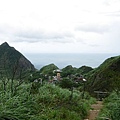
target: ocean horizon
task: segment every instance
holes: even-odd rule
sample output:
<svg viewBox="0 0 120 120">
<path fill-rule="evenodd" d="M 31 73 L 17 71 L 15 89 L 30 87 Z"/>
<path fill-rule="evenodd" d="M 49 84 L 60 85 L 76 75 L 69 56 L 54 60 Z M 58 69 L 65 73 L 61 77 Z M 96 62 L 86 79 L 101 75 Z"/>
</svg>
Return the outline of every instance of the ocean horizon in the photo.
<svg viewBox="0 0 120 120">
<path fill-rule="evenodd" d="M 34 65 L 37 70 L 38 68 L 38 70 L 44 66 L 48 65 L 53 63 L 54 64 L 59 68 L 61 69 L 69 65 L 73 65 L 71 66 L 78 68 L 85 65 L 85 66 L 89 66 L 93 68 L 95 68 L 99 66 L 101 64 L 108 58 L 120 55 L 117 53 L 26 53 L 28 54 L 24 54 L 27 59 Z"/>
</svg>

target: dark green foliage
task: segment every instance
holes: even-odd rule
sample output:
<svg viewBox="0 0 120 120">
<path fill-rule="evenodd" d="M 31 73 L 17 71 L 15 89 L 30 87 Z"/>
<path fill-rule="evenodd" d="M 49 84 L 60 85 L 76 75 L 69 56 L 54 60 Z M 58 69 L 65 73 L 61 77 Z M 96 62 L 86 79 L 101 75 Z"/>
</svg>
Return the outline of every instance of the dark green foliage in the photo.
<svg viewBox="0 0 120 120">
<path fill-rule="evenodd" d="M 36 79 L 41 78 L 43 78 L 43 75 L 39 73 L 41 72 L 39 71 L 34 71 L 36 72 L 31 72 L 31 73 L 28 78 L 28 81 L 32 82 Z"/>
<path fill-rule="evenodd" d="M 77 68 L 73 67 L 70 65 L 69 65 L 64 68 L 62 70 L 61 76 L 64 77 L 68 77 L 66 76 L 72 75 L 76 73 Z"/>
<path fill-rule="evenodd" d="M 50 65 L 47 65 L 43 67 L 40 69 L 40 73 L 41 73 L 48 76 L 53 76 L 54 75 L 53 71 L 59 68 L 53 64 L 48 64 Z"/>
<path fill-rule="evenodd" d="M 120 90 L 119 85 L 120 87 L 120 56 L 116 56 L 118 57 L 112 57 L 106 60 L 99 67 L 89 72 L 86 77 L 87 77 L 87 90 L 92 94 L 94 94 L 94 91 L 108 91 L 110 92 L 114 90 L 117 92 Z"/>
<path fill-rule="evenodd" d="M 77 73 L 84 75 L 85 74 L 91 71 L 92 70 L 94 69 L 88 66 L 83 66 L 77 69 Z"/>
<path fill-rule="evenodd" d="M 28 70 L 30 71 L 32 71 L 30 70 L 35 71 L 35 68 L 34 67 L 29 60 L 26 59 L 21 53 L 16 50 L 15 49 L 15 48 L 9 46 L 8 43 L 4 42 L 6 43 L 4 43 L 1 45 L 0 46 L 0 77 L 3 78 L 1 77 L 11 78 L 11 79 L 16 77 L 16 78 L 20 77 L 21 73 L 23 76 Z"/>
<path fill-rule="evenodd" d="M 19 89 L 19 90 L 15 96 L 11 96 L 11 93 L 8 91 L 5 93 L 1 91 L 0 94 L 0 120 L 7 120 L 5 119 L 12 120 L 27 120 L 31 118 L 31 116 L 32 116 L 36 114 L 37 114 L 37 105 L 35 101 L 35 98 L 29 94 L 29 87 L 31 86 L 27 85 L 23 85 L 25 86 L 21 86 Z"/>
<path fill-rule="evenodd" d="M 68 88 L 70 89 L 75 86 L 73 85 L 75 84 L 73 80 L 71 79 L 66 78 L 62 79 L 59 83 L 60 87 L 64 88 Z"/>
<path fill-rule="evenodd" d="M 73 94 L 73 98 L 70 102 L 69 99 L 70 94 L 71 96 L 71 92 L 69 90 L 60 88 L 58 86 L 48 85 L 44 85 L 44 86 L 40 88 L 40 93 L 38 101 L 41 106 L 41 104 L 44 105 L 46 107 L 48 107 L 48 111 L 43 111 L 41 110 L 42 113 L 46 112 L 46 117 L 44 115 L 44 119 L 45 118 L 50 117 L 51 120 L 58 120 L 56 119 L 65 120 L 71 120 L 76 118 L 76 120 L 79 119 L 84 118 L 87 114 L 89 108 L 89 104 L 88 103 L 86 99 L 86 101 L 82 101 L 81 98 L 80 93 L 74 92 Z M 91 98 L 87 99 L 90 100 L 90 99 Z M 45 89 L 47 90 L 44 90 Z"/>
<path fill-rule="evenodd" d="M 90 98 L 89 96 L 87 100 L 81 100 L 81 97 L 79 92 L 78 91 L 74 91 L 73 96 L 73 98 L 70 102 L 69 100 L 70 92 L 69 90 L 60 88 L 60 87 L 48 84 L 46 84 L 42 86 L 40 86 L 36 94 L 31 93 L 31 90 L 32 84 L 25 84 L 23 83 L 18 89 L 15 95 L 13 97 L 9 91 L 9 87 L 6 92 L 0 91 L 0 120 L 7 120 L 5 119 L 12 120 L 81 120 L 86 116 L 91 104 L 91 103 L 95 100 Z"/>
<path fill-rule="evenodd" d="M 104 101 L 104 106 L 102 110 L 99 115 L 97 120 L 103 120 L 100 118 L 110 118 L 112 120 L 119 120 L 120 118 L 120 94 L 116 94 L 116 92 L 111 93 L 113 94 L 109 94 L 111 95 L 107 97 Z"/>
<path fill-rule="evenodd" d="M 63 77 L 72 76 L 70 75 L 75 75 L 79 74 L 80 75 L 84 75 L 90 71 L 93 70 L 92 68 L 87 66 L 83 66 L 79 68 L 71 67 L 73 66 L 69 65 L 64 68 L 62 70 L 61 76 Z"/>
<path fill-rule="evenodd" d="M 35 94 L 39 93 L 39 88 L 43 85 L 41 83 L 37 82 L 33 82 L 31 83 L 30 94 Z"/>
</svg>

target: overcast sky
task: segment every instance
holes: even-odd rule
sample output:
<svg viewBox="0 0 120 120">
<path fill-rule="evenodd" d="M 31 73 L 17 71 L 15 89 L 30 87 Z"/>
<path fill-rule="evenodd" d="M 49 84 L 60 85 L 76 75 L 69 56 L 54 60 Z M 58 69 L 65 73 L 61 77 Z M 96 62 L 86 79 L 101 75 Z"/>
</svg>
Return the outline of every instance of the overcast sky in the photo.
<svg viewBox="0 0 120 120">
<path fill-rule="evenodd" d="M 120 0 L 0 0 L 0 44 L 6 41 L 7 42 L 18 50 L 23 53 L 64 53 L 119 53 L 120 51 Z"/>
</svg>

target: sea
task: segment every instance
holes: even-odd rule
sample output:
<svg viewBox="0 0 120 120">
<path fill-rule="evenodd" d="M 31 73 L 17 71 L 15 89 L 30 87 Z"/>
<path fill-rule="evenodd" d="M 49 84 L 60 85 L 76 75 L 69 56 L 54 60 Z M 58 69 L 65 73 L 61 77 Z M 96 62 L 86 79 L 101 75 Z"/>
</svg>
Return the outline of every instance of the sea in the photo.
<svg viewBox="0 0 120 120">
<path fill-rule="evenodd" d="M 73 67 L 80 68 L 80 67 L 86 65 L 84 66 L 89 66 L 93 68 L 95 68 L 99 66 L 108 58 L 120 55 L 120 54 L 116 53 L 28 53 L 24 54 L 27 59 L 35 66 L 35 68 L 39 70 L 40 69 L 44 66 L 48 65 L 53 63 L 54 64 L 60 69 L 61 69 L 69 65 L 72 65 Z"/>
</svg>

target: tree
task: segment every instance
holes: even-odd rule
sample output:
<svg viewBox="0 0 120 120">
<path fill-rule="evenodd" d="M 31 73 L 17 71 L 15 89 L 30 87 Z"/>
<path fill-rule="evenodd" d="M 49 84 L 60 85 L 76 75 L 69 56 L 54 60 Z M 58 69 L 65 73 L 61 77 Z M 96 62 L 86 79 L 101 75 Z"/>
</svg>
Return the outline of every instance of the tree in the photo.
<svg viewBox="0 0 120 120">
<path fill-rule="evenodd" d="M 4 56 L 3 64 L 1 68 L 0 75 L 1 81 L 2 79 L 3 88 L 4 92 L 7 91 L 7 86 L 11 85 L 10 86 L 10 91 L 12 94 L 13 96 L 16 92 L 18 87 L 24 82 L 25 74 L 23 74 L 23 66 L 21 66 L 20 61 L 20 59 L 15 59 L 17 60 L 13 62 L 15 62 L 13 67 L 12 65 L 8 66 L 8 60 L 6 56 Z"/>
<path fill-rule="evenodd" d="M 119 76 L 113 76 L 115 77 L 110 79 L 111 81 L 111 86 L 113 90 L 117 93 L 117 96 L 120 92 L 120 80 Z"/>
<path fill-rule="evenodd" d="M 71 91 L 70 100 L 71 101 L 73 97 L 73 92 L 74 88 L 76 88 L 80 86 L 82 84 L 79 82 L 77 82 L 73 79 L 75 78 L 66 78 L 62 79 L 59 83 L 60 87 L 69 89 Z"/>
</svg>

